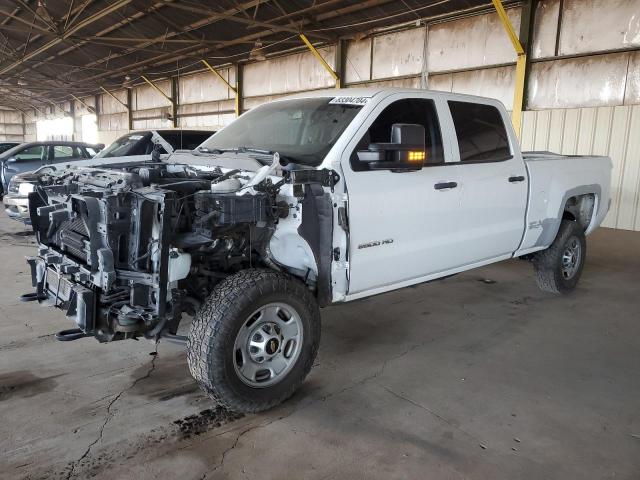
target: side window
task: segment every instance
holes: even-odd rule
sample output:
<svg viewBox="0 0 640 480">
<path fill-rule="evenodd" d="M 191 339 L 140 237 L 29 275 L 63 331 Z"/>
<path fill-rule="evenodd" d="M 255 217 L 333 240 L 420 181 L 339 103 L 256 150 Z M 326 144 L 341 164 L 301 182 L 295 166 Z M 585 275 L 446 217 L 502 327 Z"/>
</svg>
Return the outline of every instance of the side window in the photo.
<svg viewBox="0 0 640 480">
<path fill-rule="evenodd" d="M 36 160 L 40 161 L 42 158 L 44 146 L 34 146 L 25 149 L 15 155 L 16 159 L 19 161 L 31 161 Z"/>
<path fill-rule="evenodd" d="M 458 142 L 461 162 L 487 162 L 508 160 L 511 156 L 507 132 L 499 110 L 492 106 L 483 104 L 454 101 L 448 101 L 449 106 L 453 120 Z"/>
<path fill-rule="evenodd" d="M 371 143 L 383 143 L 390 142 L 392 125 L 398 123 L 423 125 L 425 129 L 425 147 L 426 153 L 425 166 L 442 164 L 444 159 L 441 132 L 435 105 L 432 99 L 402 99 L 392 103 L 383 110 L 369 128 L 368 132 L 362 137 L 350 159 L 352 168 L 356 171 L 368 170 L 367 164 L 359 161 L 355 152 L 359 150 L 366 150 Z"/>
<path fill-rule="evenodd" d="M 53 154 L 54 160 L 63 160 L 75 158 L 79 158 L 80 157 L 75 150 L 75 147 L 69 146 L 59 145 L 53 146 Z"/>
</svg>

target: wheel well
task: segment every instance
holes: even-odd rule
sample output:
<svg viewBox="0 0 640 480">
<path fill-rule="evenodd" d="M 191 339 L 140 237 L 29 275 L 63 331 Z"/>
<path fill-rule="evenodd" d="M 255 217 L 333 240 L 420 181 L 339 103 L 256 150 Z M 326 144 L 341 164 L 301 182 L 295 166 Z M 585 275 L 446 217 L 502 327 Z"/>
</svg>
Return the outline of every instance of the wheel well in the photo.
<svg viewBox="0 0 640 480">
<path fill-rule="evenodd" d="M 568 199 L 565 204 L 562 216 L 563 219 L 565 219 L 577 222 L 583 230 L 586 230 L 591 222 L 593 215 L 595 204 L 595 194 L 591 193 L 587 194 L 573 196 Z"/>
</svg>

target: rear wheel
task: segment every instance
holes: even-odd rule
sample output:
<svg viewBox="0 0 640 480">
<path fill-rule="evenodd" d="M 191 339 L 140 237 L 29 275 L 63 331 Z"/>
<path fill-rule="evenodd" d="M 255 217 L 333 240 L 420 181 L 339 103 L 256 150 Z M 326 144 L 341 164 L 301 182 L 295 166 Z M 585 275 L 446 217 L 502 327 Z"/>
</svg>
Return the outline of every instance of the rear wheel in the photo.
<svg viewBox="0 0 640 480">
<path fill-rule="evenodd" d="M 230 276 L 217 286 L 197 314 L 192 324 L 188 344 L 188 360 L 190 371 L 202 389 L 213 399 L 229 409 L 240 412 L 255 412 L 269 409 L 290 397 L 309 373 L 317 352 L 320 336 L 320 318 L 318 306 L 311 292 L 299 281 L 283 273 L 267 270 L 249 269 Z"/>
<path fill-rule="evenodd" d="M 584 233 L 578 222 L 563 219 L 555 240 L 548 249 L 536 254 L 533 261 L 538 287 L 544 291 L 565 294 L 574 290 L 580 278 L 586 256 L 586 242 Z"/>
</svg>

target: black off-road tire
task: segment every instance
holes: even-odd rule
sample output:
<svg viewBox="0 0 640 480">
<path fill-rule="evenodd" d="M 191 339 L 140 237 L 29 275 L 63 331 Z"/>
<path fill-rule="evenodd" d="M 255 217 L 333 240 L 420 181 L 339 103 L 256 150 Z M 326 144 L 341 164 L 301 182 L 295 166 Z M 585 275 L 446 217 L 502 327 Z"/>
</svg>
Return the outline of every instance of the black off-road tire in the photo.
<svg viewBox="0 0 640 480">
<path fill-rule="evenodd" d="M 584 231 L 577 222 L 564 219 L 561 223 L 557 236 L 549 248 L 536 254 L 533 260 L 537 284 L 540 289 L 547 292 L 558 294 L 568 294 L 574 290 L 580 278 L 586 257 L 586 241 Z M 580 257 L 577 263 L 575 272 L 570 278 L 566 278 L 563 274 L 563 254 L 567 248 L 576 239 L 580 247 Z"/>
<path fill-rule="evenodd" d="M 319 308 L 313 295 L 302 282 L 284 273 L 265 269 L 247 269 L 228 277 L 217 285 L 201 307 L 192 323 L 188 343 L 187 358 L 190 372 L 201 388 L 217 403 L 235 412 L 250 413 L 267 410 L 285 401 L 296 391 L 309 373 L 317 353 L 321 333 Z M 292 306 L 299 314 L 303 328 L 302 346 L 297 361 L 280 381 L 272 386 L 259 388 L 250 386 L 242 381 L 234 366 L 234 343 L 239 330 L 255 310 L 272 302 L 282 302 Z"/>
</svg>

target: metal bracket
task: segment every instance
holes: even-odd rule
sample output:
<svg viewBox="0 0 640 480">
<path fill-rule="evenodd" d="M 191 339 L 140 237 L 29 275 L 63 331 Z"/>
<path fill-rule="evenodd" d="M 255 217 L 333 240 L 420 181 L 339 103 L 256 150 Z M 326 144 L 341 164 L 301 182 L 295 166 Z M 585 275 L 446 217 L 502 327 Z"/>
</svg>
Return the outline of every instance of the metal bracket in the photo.
<svg viewBox="0 0 640 480">
<path fill-rule="evenodd" d="M 323 169 L 321 170 L 296 170 L 289 172 L 289 182 L 292 184 L 301 184 L 318 183 L 325 187 L 329 187 L 333 191 L 335 185 L 339 182 L 340 178 L 339 174 L 335 170 Z"/>
<path fill-rule="evenodd" d="M 235 97 L 234 107 L 236 116 L 240 116 L 240 111 L 239 92 L 237 88 L 233 86 L 214 68 L 204 59 L 200 61 L 215 75 L 234 93 Z M 236 77 L 238 74 L 236 72 Z"/>
<path fill-rule="evenodd" d="M 152 81 L 147 78 L 146 76 L 142 75 L 141 74 L 141 78 L 148 84 L 164 97 L 172 106 L 174 101 L 172 98 L 171 98 L 163 91 Z"/>
<path fill-rule="evenodd" d="M 336 88 L 340 88 L 341 84 L 341 81 L 338 75 L 329 65 L 324 59 L 317 49 L 313 46 L 306 36 L 302 33 L 298 34 L 302 40 L 311 52 L 321 64 L 328 73 L 334 78 L 335 82 Z"/>
</svg>

